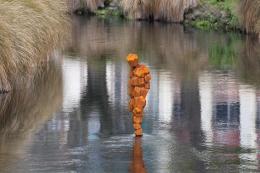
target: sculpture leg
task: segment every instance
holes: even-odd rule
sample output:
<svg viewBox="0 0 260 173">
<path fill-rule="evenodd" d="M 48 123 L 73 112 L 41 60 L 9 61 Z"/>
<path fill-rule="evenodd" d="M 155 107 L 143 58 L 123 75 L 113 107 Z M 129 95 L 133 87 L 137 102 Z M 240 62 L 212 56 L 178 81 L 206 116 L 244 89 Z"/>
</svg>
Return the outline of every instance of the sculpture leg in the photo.
<svg viewBox="0 0 260 173">
<path fill-rule="evenodd" d="M 143 115 L 141 114 L 133 114 L 133 126 L 135 130 L 135 135 L 138 136 L 142 136 L 142 132 L 143 134 L 142 129 L 142 125 L 141 127 L 142 123 Z"/>
</svg>

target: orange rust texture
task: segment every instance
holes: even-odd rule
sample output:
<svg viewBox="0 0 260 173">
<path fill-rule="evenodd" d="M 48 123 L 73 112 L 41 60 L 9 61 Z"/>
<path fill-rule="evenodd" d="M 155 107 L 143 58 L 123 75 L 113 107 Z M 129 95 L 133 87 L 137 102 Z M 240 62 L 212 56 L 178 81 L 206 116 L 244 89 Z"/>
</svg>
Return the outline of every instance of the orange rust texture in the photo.
<svg viewBox="0 0 260 173">
<path fill-rule="evenodd" d="M 138 56 L 135 54 L 130 54 L 127 56 L 127 60 L 130 67 L 129 79 L 128 86 L 128 93 L 130 97 L 129 106 L 129 111 L 133 113 L 133 126 L 135 130 L 135 135 L 138 136 L 142 136 L 142 127 L 143 111 L 146 104 L 146 97 L 150 88 L 150 83 L 151 77 L 149 69 L 144 65 L 139 64 L 138 61 Z"/>
</svg>

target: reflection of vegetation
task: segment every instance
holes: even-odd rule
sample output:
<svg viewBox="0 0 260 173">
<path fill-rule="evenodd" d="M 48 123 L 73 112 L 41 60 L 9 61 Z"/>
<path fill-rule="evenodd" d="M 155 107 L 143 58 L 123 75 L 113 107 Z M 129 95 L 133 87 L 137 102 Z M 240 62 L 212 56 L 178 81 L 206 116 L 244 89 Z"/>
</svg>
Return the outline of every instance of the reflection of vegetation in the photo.
<svg viewBox="0 0 260 173">
<path fill-rule="evenodd" d="M 6 95 L 0 95 L 0 153 L 5 153 L 9 156 L 4 160 L 0 160 L 0 172 L 6 172 L 2 171 L 7 167 L 10 168 L 9 157 L 13 160 L 13 159 L 17 158 L 22 151 L 25 143 L 29 140 L 31 135 L 38 129 L 40 125 L 50 118 L 51 115 L 61 106 L 62 102 L 62 78 L 61 69 L 53 62 L 42 66 L 37 73 L 37 75 L 33 78 L 18 82 L 21 85 L 15 85 L 12 92 Z"/>
<path fill-rule="evenodd" d="M 47 118 L 60 106 L 62 99 L 62 80 L 61 69 L 53 62 L 51 62 L 42 66 L 34 77 L 26 80 L 19 81 L 19 86 L 18 84 L 13 88 L 13 92 L 6 95 L 0 96 L 0 118 L 1 116 L 0 132 L 1 142 L 3 137 L 22 136 L 26 135 L 28 131 L 34 130 L 36 126 Z"/>
<path fill-rule="evenodd" d="M 227 42 L 224 43 L 220 41 L 216 42 L 209 47 L 209 62 L 214 68 L 222 70 L 232 69 L 236 71 L 236 73 L 241 80 L 247 83 L 252 84 L 256 86 L 260 86 L 260 82 L 259 78 L 260 72 L 260 53 L 259 48 L 260 46 L 258 41 L 256 38 L 248 37 L 244 39 L 235 35 L 229 37 Z"/>
<path fill-rule="evenodd" d="M 209 65 L 214 68 L 222 70 L 226 70 L 230 69 L 237 70 L 240 76 L 246 72 L 251 73 L 251 77 L 256 79 L 257 75 L 252 74 L 253 70 L 260 69 L 257 65 L 259 53 L 257 41 L 253 41 L 248 39 L 245 41 L 242 35 L 238 34 L 223 34 L 207 32 L 201 32 L 185 31 L 182 26 L 173 24 L 161 25 L 157 23 L 135 22 L 110 20 L 106 19 L 89 18 L 89 20 L 75 20 L 76 23 L 74 27 L 74 40 L 73 49 L 90 58 L 95 58 L 99 57 L 103 60 L 108 57 L 117 57 L 117 60 L 124 59 L 129 52 L 134 52 L 140 54 L 141 61 L 154 68 L 173 71 L 177 74 L 191 78 L 201 70 Z M 91 33 L 93 30 L 97 31 L 96 34 Z M 94 44 L 93 40 L 100 40 Z M 253 68 L 246 64 L 252 64 Z M 250 75 L 246 75 L 247 79 Z"/>
<path fill-rule="evenodd" d="M 232 68 L 236 63 L 238 59 L 239 53 L 239 44 L 238 46 L 239 41 L 239 37 L 236 35 L 232 36 L 230 36 L 227 42 L 224 43 L 220 41 L 218 42 L 213 43 L 209 48 L 209 61 L 211 65 L 216 68 L 223 69 Z"/>
<path fill-rule="evenodd" d="M 143 63 L 145 62 L 158 68 L 165 65 L 170 69 L 175 70 L 179 69 L 182 70 L 186 68 L 191 68 L 188 70 L 197 70 L 205 64 L 207 52 L 207 49 L 203 49 L 204 46 L 207 46 L 206 43 L 202 43 L 197 37 L 193 37 L 193 33 L 185 33 L 185 32 L 182 26 L 173 24 L 167 25 L 158 25 L 158 23 L 134 22 L 115 20 L 102 19 L 93 17 L 88 20 L 79 18 L 79 20 L 74 20 L 75 24 L 74 27 L 73 46 L 72 50 L 78 50 L 79 53 L 90 58 L 99 57 L 103 55 L 110 55 L 114 57 L 124 58 L 130 52 L 134 52 L 139 54 Z M 96 30 L 96 34 L 93 34 L 92 30 Z M 181 64 L 185 66 L 185 68 L 181 68 Z M 98 42 L 93 42 L 93 40 L 98 40 Z M 200 58 L 194 58 L 195 55 Z M 200 41 L 200 45 L 196 43 Z"/>
<path fill-rule="evenodd" d="M 245 43 L 240 55 L 240 60 L 237 68 L 237 72 L 242 80 L 243 81 L 247 83 L 252 84 L 255 86 L 260 87 L 260 77 L 259 79 L 260 73 L 260 51 L 259 49 L 260 45 L 259 41 L 255 38 L 247 37 L 245 41 Z"/>
<path fill-rule="evenodd" d="M 210 63 L 215 66 L 221 68 L 232 67 L 230 66 L 234 65 L 236 56 L 236 52 L 229 47 L 224 46 L 217 44 L 216 44 L 211 47 L 209 54 Z"/>
</svg>

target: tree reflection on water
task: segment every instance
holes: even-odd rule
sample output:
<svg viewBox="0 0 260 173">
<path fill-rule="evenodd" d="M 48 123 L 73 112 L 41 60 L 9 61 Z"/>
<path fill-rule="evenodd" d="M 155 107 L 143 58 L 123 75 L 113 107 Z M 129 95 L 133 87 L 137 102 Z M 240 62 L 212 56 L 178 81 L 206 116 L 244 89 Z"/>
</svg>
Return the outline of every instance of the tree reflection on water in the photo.
<svg viewBox="0 0 260 173">
<path fill-rule="evenodd" d="M 47 120 L 51 118 L 51 115 L 61 107 L 62 101 L 62 90 L 59 88 L 62 88 L 62 78 L 61 69 L 57 62 L 49 62 L 43 65 L 39 70 L 39 74 L 29 79 L 19 81 L 19 85 L 18 83 L 9 94 L 4 95 L 0 95 L 0 115 L 1 119 L 0 130 L 0 172 L 11 172 L 13 166 L 9 166 L 11 165 L 23 157 L 24 152 L 24 148 L 31 142 L 31 137 Z"/>
</svg>

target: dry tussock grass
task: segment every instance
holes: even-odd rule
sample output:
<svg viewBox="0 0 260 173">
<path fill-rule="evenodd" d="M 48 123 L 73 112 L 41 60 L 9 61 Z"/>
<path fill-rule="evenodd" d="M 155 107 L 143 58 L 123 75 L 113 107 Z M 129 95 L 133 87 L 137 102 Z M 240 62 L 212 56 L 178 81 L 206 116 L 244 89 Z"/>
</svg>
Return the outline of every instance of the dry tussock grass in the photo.
<svg viewBox="0 0 260 173">
<path fill-rule="evenodd" d="M 121 5 L 126 14 L 130 17 L 136 19 L 150 19 L 167 21 L 174 22 L 182 22 L 184 18 L 184 11 L 197 5 L 197 0 L 122 0 Z"/>
<path fill-rule="evenodd" d="M 241 20 L 244 27 L 247 32 L 256 33 L 260 33 L 260 1 L 258 0 L 242 0 L 241 3 L 241 8 L 240 6 L 242 17 L 241 15 Z"/>
<path fill-rule="evenodd" d="M 67 12 L 66 3 L 61 0 L 54 0 L 56 1 L 48 0 L 0 0 L 0 73 L 0 89 L 9 90 L 11 89 L 11 79 L 26 74 L 32 74 L 35 69 L 39 63 L 43 61 L 52 50 L 61 44 L 64 34 L 68 25 L 66 13 Z"/>
</svg>

